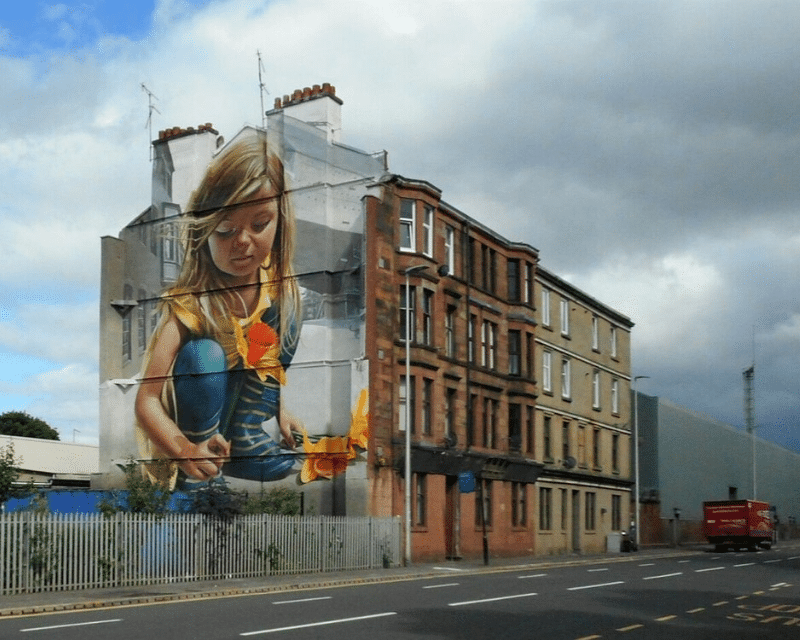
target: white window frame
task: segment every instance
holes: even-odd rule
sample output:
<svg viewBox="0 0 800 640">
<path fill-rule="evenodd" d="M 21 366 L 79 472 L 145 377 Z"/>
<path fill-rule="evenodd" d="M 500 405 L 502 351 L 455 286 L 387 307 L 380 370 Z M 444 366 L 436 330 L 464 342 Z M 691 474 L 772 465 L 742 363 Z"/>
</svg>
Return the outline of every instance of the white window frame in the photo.
<svg viewBox="0 0 800 640">
<path fill-rule="evenodd" d="M 399 311 L 401 315 L 398 320 L 400 324 L 402 340 L 406 338 L 406 328 L 408 328 L 409 340 L 413 343 L 417 343 L 417 318 L 416 310 L 417 286 L 411 286 L 406 288 L 403 284 L 400 288 L 400 306 Z M 408 327 L 406 327 L 406 305 L 410 305 L 408 308 Z M 405 298 L 408 291 L 408 299 Z"/>
<path fill-rule="evenodd" d="M 422 344 L 429 345 L 433 343 L 433 320 L 434 292 L 423 287 L 422 292 L 422 331 L 423 337 Z"/>
<path fill-rule="evenodd" d="M 593 409 L 598 410 L 601 408 L 601 391 L 600 370 L 594 370 L 592 380 L 592 387 Z"/>
<path fill-rule="evenodd" d="M 477 320 L 477 316 L 471 313 L 468 324 L 468 362 L 472 364 L 476 364 L 476 350 L 477 346 L 476 343 L 477 338 L 476 334 L 477 326 L 476 327 Z"/>
<path fill-rule="evenodd" d="M 548 392 L 552 392 L 552 352 L 548 351 L 543 351 L 542 356 L 542 383 L 543 391 Z"/>
<path fill-rule="evenodd" d="M 550 291 L 546 288 L 542 288 L 541 293 L 541 321 L 543 326 L 548 327 L 551 325 Z"/>
<path fill-rule="evenodd" d="M 412 252 L 416 251 L 416 200 L 405 198 L 401 200 L 399 221 L 400 219 L 400 245 L 399 247 L 400 251 Z M 404 230 L 408 230 L 408 245 L 404 245 Z M 410 204 L 410 216 L 404 214 L 404 207 Z"/>
<path fill-rule="evenodd" d="M 561 365 L 561 392 L 562 398 L 567 399 L 571 398 L 571 361 L 567 358 L 563 358 Z"/>
<path fill-rule="evenodd" d="M 489 333 L 488 324 L 489 324 L 487 320 L 483 320 L 481 326 L 481 343 L 480 352 L 481 350 L 480 365 L 486 368 L 488 359 L 488 347 Z"/>
<path fill-rule="evenodd" d="M 448 306 L 446 310 L 445 323 L 445 355 L 451 358 L 455 358 L 456 353 L 455 330 L 455 326 L 456 306 Z"/>
<path fill-rule="evenodd" d="M 523 302 L 527 304 L 532 303 L 532 288 L 531 290 L 533 271 L 533 265 L 529 262 L 525 262 L 524 265 L 523 288 Z"/>
<path fill-rule="evenodd" d="M 563 297 L 560 302 L 560 320 L 561 334 L 564 336 L 569 336 L 570 332 L 569 305 L 569 300 Z"/>
<path fill-rule="evenodd" d="M 429 257 L 432 257 L 433 251 L 433 243 L 434 211 L 432 206 L 425 204 L 423 207 L 422 227 L 423 231 L 423 254 Z"/>
<path fill-rule="evenodd" d="M 599 331 L 599 318 L 595 314 L 592 318 L 592 349 L 597 352 L 601 351 L 600 350 Z"/>
<path fill-rule="evenodd" d="M 445 232 L 445 259 L 448 270 L 448 275 L 455 275 L 455 229 L 450 225 L 446 225 Z"/>
<path fill-rule="evenodd" d="M 611 409 L 613 414 L 618 416 L 619 412 L 619 379 L 613 379 L 611 385 Z"/>
<path fill-rule="evenodd" d="M 497 365 L 498 325 L 490 322 L 489 331 L 489 367 L 491 370 L 495 370 Z"/>
<path fill-rule="evenodd" d="M 408 395 L 406 387 L 406 378 L 404 374 L 399 380 L 398 403 L 399 407 L 398 426 L 400 432 L 405 432 L 406 428 L 406 402 L 408 399 Z M 411 375 L 409 380 L 410 384 L 410 405 L 408 409 L 412 432 L 415 433 L 415 413 L 416 409 L 415 404 L 415 396 L 416 376 Z"/>
</svg>

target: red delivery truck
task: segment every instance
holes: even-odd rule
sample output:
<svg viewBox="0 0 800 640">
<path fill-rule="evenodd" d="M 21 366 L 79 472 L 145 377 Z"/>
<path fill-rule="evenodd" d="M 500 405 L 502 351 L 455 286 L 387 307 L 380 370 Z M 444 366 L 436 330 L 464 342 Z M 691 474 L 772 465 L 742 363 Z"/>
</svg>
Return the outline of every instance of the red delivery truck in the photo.
<svg viewBox="0 0 800 640">
<path fill-rule="evenodd" d="M 754 552 L 759 546 L 770 550 L 773 538 L 773 520 L 771 511 L 768 503 L 754 500 L 735 500 L 731 501 L 708 501 L 703 503 L 704 517 L 704 534 L 709 543 L 715 545 L 715 551 L 746 548 Z"/>
</svg>

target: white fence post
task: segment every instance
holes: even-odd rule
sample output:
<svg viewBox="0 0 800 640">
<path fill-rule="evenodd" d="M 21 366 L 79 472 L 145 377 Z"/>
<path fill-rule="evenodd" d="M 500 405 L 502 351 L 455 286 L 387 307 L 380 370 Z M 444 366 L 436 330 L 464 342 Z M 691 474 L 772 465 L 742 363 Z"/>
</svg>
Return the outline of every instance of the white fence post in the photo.
<svg viewBox="0 0 800 640">
<path fill-rule="evenodd" d="M 223 523 L 198 514 L 169 514 L 163 517 L 118 513 L 110 518 L 97 514 L 74 515 L 26 513 L 0 514 L 0 595 L 34 591 L 94 588 L 193 580 L 249 577 L 373 568 L 377 566 L 396 566 L 400 558 L 400 518 L 295 517 L 262 515 L 238 517 Z"/>
</svg>

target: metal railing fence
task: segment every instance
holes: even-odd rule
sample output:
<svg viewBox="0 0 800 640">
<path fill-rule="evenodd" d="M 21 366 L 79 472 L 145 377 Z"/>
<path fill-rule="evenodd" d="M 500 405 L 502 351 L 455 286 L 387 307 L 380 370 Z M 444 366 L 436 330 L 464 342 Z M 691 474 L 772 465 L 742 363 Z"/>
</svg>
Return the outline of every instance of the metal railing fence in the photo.
<svg viewBox="0 0 800 640">
<path fill-rule="evenodd" d="M 0 515 L 0 595 L 28 592 L 143 585 L 168 582 L 234 578 L 364 569 L 397 566 L 401 557 L 401 522 L 399 518 L 252 515 L 221 519 L 195 514 L 168 514 L 163 516 L 123 513 L 108 517 L 98 514 L 40 514 L 25 512 Z"/>
</svg>

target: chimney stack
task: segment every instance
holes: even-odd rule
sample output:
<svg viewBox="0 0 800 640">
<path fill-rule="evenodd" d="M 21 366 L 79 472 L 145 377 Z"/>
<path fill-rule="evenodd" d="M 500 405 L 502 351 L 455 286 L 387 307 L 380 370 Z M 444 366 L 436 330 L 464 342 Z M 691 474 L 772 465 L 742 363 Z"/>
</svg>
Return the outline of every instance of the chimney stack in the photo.
<svg viewBox="0 0 800 640">
<path fill-rule="evenodd" d="M 273 110 L 269 111 L 267 115 L 271 115 L 281 111 L 288 116 L 312 125 L 326 132 L 329 142 L 335 142 L 340 140 L 341 132 L 341 106 L 343 102 L 336 94 L 336 87 L 327 82 L 321 85 L 317 84 L 312 86 L 294 90 L 290 95 L 284 95 L 275 99 Z"/>
</svg>

